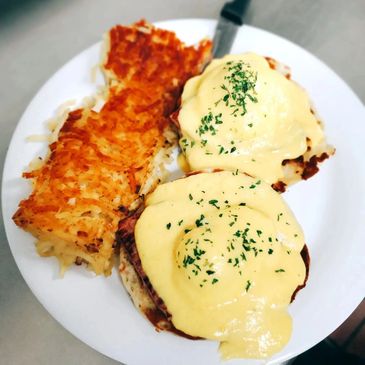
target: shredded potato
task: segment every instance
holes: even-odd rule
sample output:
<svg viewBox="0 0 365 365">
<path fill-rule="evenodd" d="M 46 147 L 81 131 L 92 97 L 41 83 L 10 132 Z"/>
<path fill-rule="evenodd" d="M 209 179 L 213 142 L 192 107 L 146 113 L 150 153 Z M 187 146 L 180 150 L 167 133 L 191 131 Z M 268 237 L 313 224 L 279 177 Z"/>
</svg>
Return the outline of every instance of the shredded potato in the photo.
<svg viewBox="0 0 365 365">
<path fill-rule="evenodd" d="M 170 125 L 169 115 L 175 109 L 183 86 L 186 80 L 200 71 L 210 56 L 211 43 L 207 41 L 201 43 L 198 48 L 185 46 L 173 33 L 155 28 L 142 21 L 130 27 L 116 26 L 107 34 L 103 66 L 107 85 L 102 95 L 107 97 L 105 103 L 101 102 L 95 110 L 95 100 L 86 100 L 86 106 L 66 113 L 60 112 L 53 123 L 49 155 L 44 164 L 36 166 L 34 170 L 24 173 L 25 178 L 32 179 L 34 190 L 28 198 L 20 202 L 19 207 L 13 218 L 16 224 L 38 238 L 37 249 L 40 256 L 56 256 L 59 260 L 63 271 L 72 264 L 85 262 L 95 273 L 108 275 L 111 271 L 116 231 L 119 220 L 125 216 L 130 208 L 138 206 L 141 194 L 145 194 L 154 187 L 165 174 L 163 164 L 169 157 L 172 146 L 176 144 L 176 135 Z"/>
</svg>

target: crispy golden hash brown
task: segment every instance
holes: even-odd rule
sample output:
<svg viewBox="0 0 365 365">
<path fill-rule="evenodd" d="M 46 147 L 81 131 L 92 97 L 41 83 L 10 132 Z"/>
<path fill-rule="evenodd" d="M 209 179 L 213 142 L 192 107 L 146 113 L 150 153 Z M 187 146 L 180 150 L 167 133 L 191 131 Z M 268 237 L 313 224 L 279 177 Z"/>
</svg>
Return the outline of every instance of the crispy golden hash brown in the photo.
<svg viewBox="0 0 365 365">
<path fill-rule="evenodd" d="M 28 198 L 20 202 L 19 207 L 13 218 L 16 224 L 38 238 L 37 249 L 41 256 L 56 256 L 64 269 L 73 263 L 80 264 L 85 261 L 96 274 L 109 274 L 111 270 L 115 235 L 119 220 L 125 216 L 131 204 L 137 205 L 139 197 L 147 192 L 157 184 L 163 173 L 163 163 L 169 155 L 172 146 L 176 141 L 175 134 L 170 127 L 169 115 L 175 108 L 186 80 L 200 72 L 210 58 L 211 42 L 203 40 L 198 48 L 187 47 L 171 32 L 154 28 L 143 20 L 130 27 L 118 26 L 111 29 L 106 38 L 106 50 L 103 67 L 108 86 L 106 91 L 107 99 L 99 113 L 88 107 L 71 111 L 59 133 L 58 140 L 50 145 L 50 154 L 43 166 L 23 176 L 33 180 L 33 191 Z"/>
</svg>

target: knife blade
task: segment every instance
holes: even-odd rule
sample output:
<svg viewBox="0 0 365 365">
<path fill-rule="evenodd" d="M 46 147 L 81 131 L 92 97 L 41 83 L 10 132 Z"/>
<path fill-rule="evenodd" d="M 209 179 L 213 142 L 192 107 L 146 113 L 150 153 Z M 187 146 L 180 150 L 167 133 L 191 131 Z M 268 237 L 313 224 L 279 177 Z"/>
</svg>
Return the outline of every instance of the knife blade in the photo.
<svg viewBox="0 0 365 365">
<path fill-rule="evenodd" d="M 231 48 L 237 32 L 238 28 L 243 25 L 244 16 L 250 0 L 235 0 L 232 2 L 226 3 L 223 7 L 221 11 L 219 20 L 216 28 L 215 33 L 213 40 L 213 58 L 218 58 L 222 57 L 230 52 Z"/>
</svg>

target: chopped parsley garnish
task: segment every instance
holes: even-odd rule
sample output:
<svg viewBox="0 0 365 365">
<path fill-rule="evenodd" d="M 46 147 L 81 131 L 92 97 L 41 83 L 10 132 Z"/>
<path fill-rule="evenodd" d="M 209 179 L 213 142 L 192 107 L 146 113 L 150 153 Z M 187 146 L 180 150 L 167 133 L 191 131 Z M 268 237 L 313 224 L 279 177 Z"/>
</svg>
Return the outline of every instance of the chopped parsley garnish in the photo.
<svg viewBox="0 0 365 365">
<path fill-rule="evenodd" d="M 209 204 L 213 206 L 218 209 L 221 209 L 219 208 L 221 207 L 217 206 L 218 200 L 214 199 L 210 200 L 209 199 Z"/>
<path fill-rule="evenodd" d="M 247 280 L 245 289 L 247 293 L 250 288 L 251 286 L 251 281 L 249 280 Z"/>
<path fill-rule="evenodd" d="M 196 246 L 193 250 L 194 255 L 197 260 L 200 260 L 200 257 L 205 254 L 206 251 L 200 249 Z"/>
<path fill-rule="evenodd" d="M 222 145 L 221 147 L 220 145 L 219 154 L 221 154 L 225 153 L 226 154 L 224 147 Z"/>
<path fill-rule="evenodd" d="M 166 228 L 169 230 L 171 228 L 171 224 L 170 221 L 167 225 L 166 223 Z"/>
<path fill-rule="evenodd" d="M 285 270 L 283 269 L 279 269 L 275 270 L 276 273 L 285 272 Z"/>
<path fill-rule="evenodd" d="M 184 256 L 183 263 L 184 268 L 185 268 L 189 265 L 193 264 L 195 261 L 196 260 L 189 255 L 186 256 Z"/>
<path fill-rule="evenodd" d="M 257 73 L 252 70 L 250 65 L 242 61 L 230 61 L 225 64 L 224 68 L 227 72 L 224 78 L 224 82 L 219 88 L 224 91 L 223 96 L 213 104 L 216 106 L 222 102 L 228 108 L 232 110 L 231 114 L 235 117 L 245 115 L 247 111 L 246 107 L 249 101 L 257 104 L 257 100 L 255 88 L 257 79 Z M 220 124 L 223 124 L 222 113 L 215 113 L 210 106 L 207 113 L 201 117 L 199 125 L 195 132 L 202 138 L 200 143 L 203 148 L 207 145 L 207 139 L 202 136 L 209 135 L 214 136 L 217 134 Z M 234 146 L 226 149 L 224 146 L 219 146 L 218 154 L 224 154 L 233 153 L 238 149 Z M 187 147 L 193 147 L 194 143 L 185 140 L 180 140 L 184 153 Z M 211 154 L 210 152 L 206 151 L 205 154 Z M 250 122 L 249 127 L 254 126 Z M 235 141 L 231 141 L 231 145 L 233 145 Z"/>
<path fill-rule="evenodd" d="M 205 217 L 202 213 L 200 217 L 200 218 L 195 221 L 196 226 L 199 227 L 203 226 L 203 221 Z"/>
<path fill-rule="evenodd" d="M 254 189 L 259 185 L 261 184 L 261 180 L 259 180 L 255 183 L 250 185 L 249 188 L 250 189 Z"/>
<path fill-rule="evenodd" d="M 233 176 L 237 176 L 239 172 L 239 170 L 237 169 L 233 172 L 232 173 Z M 232 154 L 232 149 L 231 152 Z"/>
<path fill-rule="evenodd" d="M 211 125 L 211 123 L 213 119 L 213 115 L 211 111 L 206 115 L 204 115 L 201 119 L 201 124 L 198 129 L 197 131 L 199 135 L 200 136 L 204 134 L 209 131 L 210 131 L 212 135 L 215 135 L 216 133 L 215 127 Z"/>
<path fill-rule="evenodd" d="M 204 115 L 201 119 L 199 128 L 195 131 L 199 134 L 200 137 L 205 134 L 208 133 L 212 135 L 212 136 L 216 135 L 217 131 L 217 130 L 216 126 L 222 124 L 223 122 L 222 117 L 222 113 L 215 115 L 210 111 L 209 110 L 208 114 Z"/>
<path fill-rule="evenodd" d="M 228 74 L 223 78 L 228 82 L 220 86 L 225 93 L 222 98 L 215 103 L 215 107 L 221 102 L 225 103 L 226 106 L 233 109 L 232 114 L 237 118 L 238 114 L 242 116 L 246 114 L 247 110 L 246 107 L 248 99 L 252 102 L 257 103 L 256 93 L 255 89 L 257 78 L 257 73 L 251 70 L 250 65 L 245 63 L 242 61 L 230 61 L 226 63 L 225 69 L 228 70 Z"/>
</svg>

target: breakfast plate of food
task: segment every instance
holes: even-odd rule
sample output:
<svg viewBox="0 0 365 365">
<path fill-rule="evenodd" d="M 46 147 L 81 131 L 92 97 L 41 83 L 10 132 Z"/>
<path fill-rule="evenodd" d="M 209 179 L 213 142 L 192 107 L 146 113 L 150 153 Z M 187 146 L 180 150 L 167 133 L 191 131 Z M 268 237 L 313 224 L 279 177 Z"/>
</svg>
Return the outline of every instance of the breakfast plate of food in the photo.
<svg viewBox="0 0 365 365">
<path fill-rule="evenodd" d="M 143 20 L 129 26 L 118 25 L 107 31 L 102 41 L 79 54 L 53 75 L 34 97 L 19 122 L 10 144 L 3 173 L 2 208 L 9 245 L 20 271 L 33 293 L 54 318 L 74 335 L 98 351 L 125 364 L 234 364 L 279 363 L 295 356 L 316 344 L 339 326 L 360 302 L 365 291 L 364 268 L 365 171 L 362 160 L 365 111 L 361 101 L 337 75 L 311 54 L 283 38 L 250 26 L 243 26 L 239 29 L 230 53 L 219 59 L 212 59 L 212 39 L 216 24 L 214 20 L 184 19 L 150 24 Z"/>
</svg>

